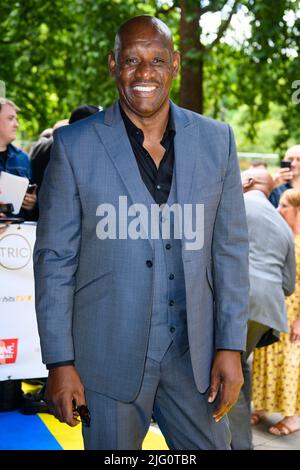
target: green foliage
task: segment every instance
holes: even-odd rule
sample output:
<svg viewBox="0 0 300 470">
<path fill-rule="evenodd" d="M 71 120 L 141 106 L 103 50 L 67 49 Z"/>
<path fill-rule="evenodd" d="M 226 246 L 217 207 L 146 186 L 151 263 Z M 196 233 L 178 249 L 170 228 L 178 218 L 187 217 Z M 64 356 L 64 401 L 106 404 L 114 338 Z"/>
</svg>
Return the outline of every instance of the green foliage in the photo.
<svg viewBox="0 0 300 470">
<path fill-rule="evenodd" d="M 171 1 L 155 0 L 80 0 L 1 0 L 0 39 L 0 79 L 6 81 L 7 95 L 22 108 L 21 125 L 29 138 L 35 137 L 41 130 L 54 124 L 57 120 L 68 117 L 73 108 L 84 103 L 108 105 L 117 97 L 115 86 L 107 71 L 107 56 L 113 45 L 115 33 L 122 22 L 132 16 L 143 13 L 157 15 L 168 24 L 174 35 L 175 45 L 179 44 L 180 5 L 185 4 L 190 15 L 196 0 L 177 0 Z M 299 46 L 300 25 L 299 0 L 246 0 L 237 2 L 236 8 L 246 8 L 251 20 L 251 36 L 240 47 L 226 44 L 222 40 L 204 51 L 204 85 L 205 113 L 221 119 L 229 118 L 238 124 L 239 140 L 243 148 L 250 144 L 254 149 L 256 144 L 250 142 L 261 137 L 261 122 L 267 118 L 274 135 L 264 141 L 276 148 L 284 147 L 287 140 L 300 140 L 299 105 L 292 102 L 293 82 L 300 79 Z M 201 11 L 224 12 L 234 3 L 224 0 L 200 0 Z M 185 59 L 188 67 L 199 59 L 199 50 L 190 50 Z M 180 82 L 180 76 L 173 86 L 172 98 L 178 102 Z M 288 11 L 298 12 L 294 24 L 288 21 Z M 278 115 L 274 124 L 270 107 L 277 104 Z M 277 126 L 282 121 L 282 129 Z"/>
<path fill-rule="evenodd" d="M 205 81 L 206 99 L 206 108 L 213 117 L 223 117 L 227 110 L 238 110 L 242 104 L 247 111 L 243 126 L 238 128 L 243 134 L 243 138 L 255 149 L 255 141 L 264 144 L 264 139 L 261 135 L 260 124 L 264 119 L 272 119 L 271 106 L 276 103 L 280 112 L 276 122 L 282 124 L 271 129 L 274 136 L 272 140 L 273 149 L 280 151 L 286 146 L 288 141 L 294 143 L 300 140 L 299 113 L 299 105 L 292 101 L 292 96 L 295 91 L 292 87 L 293 82 L 300 78 L 300 63 L 298 59 L 300 43 L 300 19 L 296 17 L 294 24 L 288 18 L 287 12 L 295 12 L 300 16 L 300 8 L 299 1 L 289 0 L 278 0 L 274 2 L 259 0 L 251 0 L 240 3 L 248 8 L 248 13 L 251 17 L 251 38 L 245 41 L 240 48 L 221 43 L 207 57 L 205 76 L 210 78 Z"/>
<path fill-rule="evenodd" d="M 151 2 L 111 0 L 47 0 L 43 2 L 36 0 L 17 1 L 1 0 L 0 78 L 6 82 L 7 96 L 16 101 L 22 110 L 22 128 L 32 135 L 53 124 L 58 120 L 69 117 L 71 110 L 82 103 L 109 105 L 116 96 L 115 86 L 107 74 L 107 55 L 113 46 L 115 34 L 120 24 L 131 16 L 144 13 L 151 14 L 155 13 L 154 7 L 151 7 Z"/>
</svg>

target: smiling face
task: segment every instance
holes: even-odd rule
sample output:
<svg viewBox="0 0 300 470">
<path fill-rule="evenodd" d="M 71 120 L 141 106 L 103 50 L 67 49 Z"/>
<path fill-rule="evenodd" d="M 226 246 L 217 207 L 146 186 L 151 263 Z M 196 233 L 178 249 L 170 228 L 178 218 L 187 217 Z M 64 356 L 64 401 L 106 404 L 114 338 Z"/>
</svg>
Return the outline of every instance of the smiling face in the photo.
<svg viewBox="0 0 300 470">
<path fill-rule="evenodd" d="M 167 28 L 160 28 L 158 23 L 151 17 L 139 17 L 128 22 L 118 35 L 116 43 L 115 52 L 109 55 L 109 68 L 112 75 L 115 79 L 118 87 L 121 105 L 128 115 L 133 115 L 143 118 L 158 116 L 161 111 L 169 107 L 169 94 L 173 78 L 177 75 L 180 60 L 178 53 L 173 51 L 172 37 L 167 34 Z"/>
<path fill-rule="evenodd" d="M 285 193 L 284 192 L 282 196 L 281 196 L 278 208 L 278 211 L 281 215 L 286 221 L 293 231 L 296 221 L 297 221 L 297 217 L 299 210 L 297 207 L 293 207 Z"/>
</svg>

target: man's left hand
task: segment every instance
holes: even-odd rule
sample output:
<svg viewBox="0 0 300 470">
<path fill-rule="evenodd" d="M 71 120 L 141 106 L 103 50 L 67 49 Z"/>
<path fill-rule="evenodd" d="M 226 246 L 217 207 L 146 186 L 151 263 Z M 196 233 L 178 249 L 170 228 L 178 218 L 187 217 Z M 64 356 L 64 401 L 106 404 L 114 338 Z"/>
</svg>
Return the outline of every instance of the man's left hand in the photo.
<svg viewBox="0 0 300 470">
<path fill-rule="evenodd" d="M 211 375 L 211 382 L 208 402 L 211 403 L 215 400 L 221 385 L 221 395 L 219 404 L 213 415 L 216 422 L 220 421 L 223 416 L 229 412 L 229 411 L 238 399 L 241 388 L 244 382 L 241 363 L 241 355 L 239 351 L 222 350 L 217 352 L 213 364 Z"/>
<path fill-rule="evenodd" d="M 29 194 L 31 193 L 26 193 L 22 204 L 22 209 L 28 210 L 32 210 L 35 206 L 37 202 L 37 196 L 35 193 Z"/>
</svg>

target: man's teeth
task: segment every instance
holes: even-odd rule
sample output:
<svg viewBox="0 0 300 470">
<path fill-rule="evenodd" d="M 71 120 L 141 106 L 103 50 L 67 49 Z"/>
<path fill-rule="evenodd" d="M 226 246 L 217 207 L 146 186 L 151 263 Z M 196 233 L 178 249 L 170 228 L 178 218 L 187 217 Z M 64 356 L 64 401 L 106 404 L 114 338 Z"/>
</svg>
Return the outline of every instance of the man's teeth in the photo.
<svg viewBox="0 0 300 470">
<path fill-rule="evenodd" d="M 140 91 L 143 92 L 150 92 L 156 89 L 156 87 L 154 86 L 134 86 L 134 90 Z"/>
</svg>

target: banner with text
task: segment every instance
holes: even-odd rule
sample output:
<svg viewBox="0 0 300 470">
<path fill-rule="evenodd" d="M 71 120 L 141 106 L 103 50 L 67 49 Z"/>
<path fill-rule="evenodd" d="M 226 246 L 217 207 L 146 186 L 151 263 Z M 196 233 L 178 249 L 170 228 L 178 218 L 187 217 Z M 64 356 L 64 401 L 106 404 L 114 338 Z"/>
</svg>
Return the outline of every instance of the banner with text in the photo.
<svg viewBox="0 0 300 470">
<path fill-rule="evenodd" d="M 35 224 L 26 223 L 21 225 L 11 225 L 5 230 L 0 232 L 0 381 L 12 379 L 40 378 L 48 375 L 47 370 L 42 362 L 35 310 L 33 267 L 32 258 L 36 229 Z"/>
</svg>

